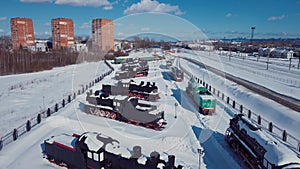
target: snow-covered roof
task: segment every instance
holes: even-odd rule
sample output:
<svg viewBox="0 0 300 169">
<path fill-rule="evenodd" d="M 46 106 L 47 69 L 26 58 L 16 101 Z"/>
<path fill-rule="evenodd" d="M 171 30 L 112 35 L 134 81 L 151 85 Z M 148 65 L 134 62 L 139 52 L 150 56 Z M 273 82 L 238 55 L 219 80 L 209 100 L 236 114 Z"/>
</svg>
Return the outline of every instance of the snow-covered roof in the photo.
<svg viewBox="0 0 300 169">
<path fill-rule="evenodd" d="M 128 96 L 117 95 L 115 96 L 109 96 L 115 100 L 124 100 L 128 98 Z"/>
<path fill-rule="evenodd" d="M 214 96 L 210 95 L 201 95 L 202 99 L 209 100 L 215 100 Z"/>
<path fill-rule="evenodd" d="M 90 150 L 97 151 L 104 146 L 104 143 L 101 141 L 97 139 L 97 137 L 98 133 L 94 132 L 87 132 L 83 134 L 82 134 L 80 138 L 79 137 L 79 141 L 83 141 L 82 139 L 85 137 L 87 138 L 84 140 L 84 143 L 86 143 L 89 149 Z"/>
<path fill-rule="evenodd" d="M 52 144 L 55 142 L 65 145 L 72 148 L 75 148 L 75 143 L 78 138 L 71 136 L 73 135 L 63 134 L 59 134 L 61 135 L 53 136 L 47 140 L 46 141 L 47 143 Z"/>
<path fill-rule="evenodd" d="M 89 149 L 90 150 L 97 151 L 101 148 L 105 149 L 108 152 L 118 155 L 122 155 L 122 157 L 130 158 L 131 157 L 131 153 L 128 150 L 128 149 L 121 146 L 118 141 L 110 137 L 100 133 L 94 132 L 87 132 L 83 134 L 80 136 L 79 141 L 84 138 L 86 137 L 86 140 L 85 138 L 84 143 L 86 143 Z"/>
</svg>

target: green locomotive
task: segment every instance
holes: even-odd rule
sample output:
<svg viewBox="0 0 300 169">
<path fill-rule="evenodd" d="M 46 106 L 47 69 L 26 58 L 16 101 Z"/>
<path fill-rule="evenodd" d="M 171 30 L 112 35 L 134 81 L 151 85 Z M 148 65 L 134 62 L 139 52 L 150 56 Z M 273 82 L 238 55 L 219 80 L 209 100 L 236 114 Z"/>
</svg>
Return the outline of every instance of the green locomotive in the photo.
<svg viewBox="0 0 300 169">
<path fill-rule="evenodd" d="M 187 94 L 190 96 L 199 109 L 199 112 L 205 115 L 212 114 L 215 112 L 216 106 L 216 100 L 212 94 L 204 87 L 198 84 L 194 78 L 191 78 L 188 83 L 188 87 L 186 89 Z"/>
</svg>

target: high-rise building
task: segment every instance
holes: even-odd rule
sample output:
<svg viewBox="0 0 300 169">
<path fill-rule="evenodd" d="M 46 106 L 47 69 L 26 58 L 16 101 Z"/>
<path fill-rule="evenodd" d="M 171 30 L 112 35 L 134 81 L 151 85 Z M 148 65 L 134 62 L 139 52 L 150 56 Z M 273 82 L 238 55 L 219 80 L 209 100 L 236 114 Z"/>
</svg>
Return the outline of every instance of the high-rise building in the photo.
<svg viewBox="0 0 300 169">
<path fill-rule="evenodd" d="M 103 52 L 107 52 L 114 49 L 114 24 L 112 20 L 104 19 L 94 19 L 92 22 L 92 36 L 93 34 L 92 42 L 93 48 L 94 50 L 98 50 Z"/>
<path fill-rule="evenodd" d="M 52 19 L 51 23 L 52 27 L 52 35 L 53 49 L 57 49 L 73 47 L 74 43 L 74 27 L 72 19 L 62 18 L 54 18 L 56 19 Z"/>
<path fill-rule="evenodd" d="M 11 34 L 12 38 L 13 46 L 14 49 L 18 49 L 21 47 L 30 47 L 34 45 L 34 40 L 35 40 L 34 36 L 34 32 L 32 19 L 28 18 L 22 18 L 16 17 L 18 18 L 11 18 L 10 22 L 11 26 Z"/>
</svg>

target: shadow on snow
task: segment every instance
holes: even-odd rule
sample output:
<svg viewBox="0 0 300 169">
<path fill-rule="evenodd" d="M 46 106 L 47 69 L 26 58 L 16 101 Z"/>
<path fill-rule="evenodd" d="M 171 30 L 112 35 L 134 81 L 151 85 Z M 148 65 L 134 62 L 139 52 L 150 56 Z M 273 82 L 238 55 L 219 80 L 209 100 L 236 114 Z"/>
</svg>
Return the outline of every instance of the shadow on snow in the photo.
<svg viewBox="0 0 300 169">
<path fill-rule="evenodd" d="M 192 125 L 192 129 L 197 139 L 204 150 L 203 162 L 206 166 L 207 169 L 212 168 L 210 169 L 221 168 L 235 168 L 238 167 L 230 162 L 232 161 L 239 161 L 239 160 L 233 152 L 232 150 L 227 143 L 226 143 L 224 134 L 220 133 L 216 131 L 212 131 L 211 129 L 205 129 Z M 241 166 L 239 165 L 243 163 L 242 162 L 238 162 L 236 164 L 241 168 L 246 166 Z"/>
<path fill-rule="evenodd" d="M 161 72 L 164 80 L 166 80 L 170 81 L 174 80 L 169 74 L 168 72 Z"/>
</svg>

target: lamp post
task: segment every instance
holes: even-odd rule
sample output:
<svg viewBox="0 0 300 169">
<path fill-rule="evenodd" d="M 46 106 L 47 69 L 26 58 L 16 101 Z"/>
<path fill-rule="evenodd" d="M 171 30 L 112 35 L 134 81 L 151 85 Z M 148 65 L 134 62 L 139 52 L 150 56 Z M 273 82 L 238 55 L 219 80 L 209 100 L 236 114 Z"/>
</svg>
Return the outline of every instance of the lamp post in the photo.
<svg viewBox="0 0 300 169">
<path fill-rule="evenodd" d="M 165 86 L 166 88 L 165 96 L 167 96 L 168 85 Z"/>
<path fill-rule="evenodd" d="M 43 96 L 43 108 L 45 111 L 45 102 L 44 99 L 45 101 L 45 96 Z"/>
<path fill-rule="evenodd" d="M 294 52 L 293 51 L 289 51 L 287 54 L 287 58 L 289 59 L 289 71 L 291 68 L 291 64 Z"/>
<path fill-rule="evenodd" d="M 267 61 L 267 71 L 268 69 L 269 61 L 271 50 L 270 50 L 268 54 Z"/>
<path fill-rule="evenodd" d="M 199 154 L 199 169 L 201 168 L 201 156 L 203 155 L 204 151 L 201 149 L 197 149 Z"/>
<path fill-rule="evenodd" d="M 178 103 L 173 104 L 175 105 L 175 120 L 177 117 L 177 109 Z"/>
</svg>

